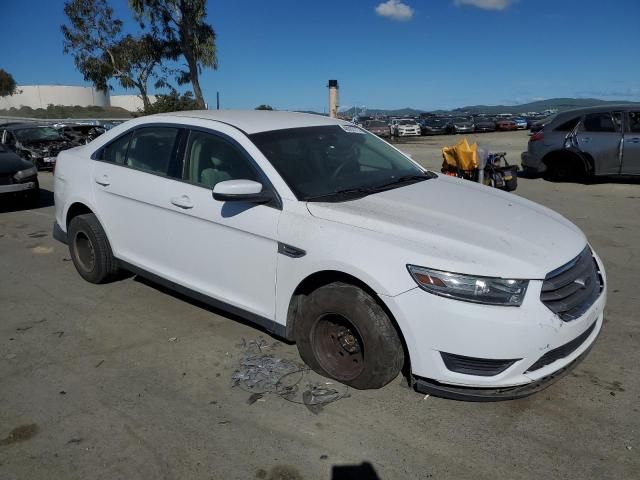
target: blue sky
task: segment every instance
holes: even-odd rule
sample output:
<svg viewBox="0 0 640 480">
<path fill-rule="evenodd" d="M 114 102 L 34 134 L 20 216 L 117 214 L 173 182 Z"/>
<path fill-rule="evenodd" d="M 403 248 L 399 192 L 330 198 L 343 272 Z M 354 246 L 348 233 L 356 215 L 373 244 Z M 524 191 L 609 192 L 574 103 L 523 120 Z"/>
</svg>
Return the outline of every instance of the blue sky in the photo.
<svg viewBox="0 0 640 480">
<path fill-rule="evenodd" d="M 280 109 L 305 109 L 323 111 L 326 107 L 326 83 L 331 77 L 340 80 L 341 104 L 385 108 L 413 107 L 423 109 L 447 108 L 475 104 L 512 104 L 553 97 L 589 97 L 640 101 L 640 67 L 637 38 L 640 0 L 413 0 L 306 0 L 209 0 L 208 19 L 217 31 L 220 69 L 205 71 L 200 80 L 207 100 L 214 105 L 216 91 L 220 91 L 222 108 L 252 108 L 264 102 Z M 60 26 L 65 20 L 62 0 L 2 0 L 3 22 L 0 67 L 12 73 L 19 84 L 85 84 L 70 55 L 63 54 Z M 118 16 L 133 26 L 126 0 L 111 0 Z M 125 93 L 117 87 L 113 93 Z"/>
</svg>

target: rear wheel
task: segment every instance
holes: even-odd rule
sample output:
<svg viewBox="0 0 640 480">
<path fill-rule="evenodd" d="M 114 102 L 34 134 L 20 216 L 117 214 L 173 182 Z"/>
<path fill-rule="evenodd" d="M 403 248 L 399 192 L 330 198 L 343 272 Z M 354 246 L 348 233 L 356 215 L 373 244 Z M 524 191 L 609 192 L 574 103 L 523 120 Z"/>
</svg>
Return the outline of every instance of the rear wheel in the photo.
<svg viewBox="0 0 640 480">
<path fill-rule="evenodd" d="M 113 255 L 109 242 L 103 229 L 94 214 L 85 214 L 74 217 L 69 224 L 68 231 L 68 243 L 72 260 L 79 274 L 86 280 L 92 283 L 104 283 L 114 278 L 118 271 L 117 262 Z"/>
<path fill-rule="evenodd" d="M 300 313 L 295 325 L 295 339 L 302 359 L 316 372 L 358 389 L 369 389 L 383 387 L 397 376 L 404 364 L 404 350 L 397 331 L 388 316 L 378 303 L 365 291 L 356 286 L 340 282 L 336 282 L 321 287 L 314 291 L 303 300 Z"/>
<path fill-rule="evenodd" d="M 545 173 L 545 179 L 553 181 L 579 181 L 583 179 L 587 176 L 587 172 L 581 160 L 569 154 L 570 155 L 560 155 L 554 156 L 545 162 L 547 169 Z"/>
</svg>

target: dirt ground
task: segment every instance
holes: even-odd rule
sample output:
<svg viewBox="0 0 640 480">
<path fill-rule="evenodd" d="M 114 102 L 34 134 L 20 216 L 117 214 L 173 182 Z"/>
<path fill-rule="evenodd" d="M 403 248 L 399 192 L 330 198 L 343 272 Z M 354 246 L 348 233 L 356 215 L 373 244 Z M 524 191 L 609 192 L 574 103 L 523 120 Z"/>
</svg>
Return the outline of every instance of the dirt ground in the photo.
<svg viewBox="0 0 640 480">
<path fill-rule="evenodd" d="M 316 412 L 271 393 L 249 402 L 250 393 L 230 384 L 246 341 L 263 337 L 270 346 L 275 340 L 264 332 L 134 277 L 100 287 L 84 282 L 74 270 L 66 247 L 52 239 L 53 201 L 51 174 L 41 173 L 42 207 L 32 210 L 16 210 L 5 204 L 0 213 L 0 479 L 335 479 L 543 479 L 640 479 L 640 292 L 640 185 L 636 182 L 600 182 L 586 185 L 521 179 L 516 193 L 559 211 L 583 229 L 607 266 L 609 298 L 603 331 L 587 359 L 568 376 L 541 393 L 521 400 L 496 403 L 467 403 L 422 396 L 403 386 L 400 378 L 378 391 L 356 391 Z M 460 138 L 442 136 L 399 141 L 400 148 L 429 168 L 440 170 L 440 148 Z M 525 132 L 482 134 L 476 139 L 494 151 L 507 150 L 509 159 L 516 164 L 528 138 Z M 268 351 L 299 362 L 295 346 L 278 344 Z"/>
</svg>

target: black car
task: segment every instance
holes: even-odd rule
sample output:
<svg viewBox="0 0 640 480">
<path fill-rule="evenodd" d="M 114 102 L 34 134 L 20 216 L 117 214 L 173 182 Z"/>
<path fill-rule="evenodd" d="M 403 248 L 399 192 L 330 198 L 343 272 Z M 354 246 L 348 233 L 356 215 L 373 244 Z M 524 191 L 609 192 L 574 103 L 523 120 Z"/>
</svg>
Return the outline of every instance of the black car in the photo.
<svg viewBox="0 0 640 480">
<path fill-rule="evenodd" d="M 448 127 L 448 121 L 433 117 L 428 118 L 421 118 L 418 122 L 421 128 L 421 135 L 430 135 L 443 134 L 447 133 Z"/>
<path fill-rule="evenodd" d="M 22 197 L 32 204 L 37 204 L 39 196 L 38 170 L 31 162 L 20 157 L 4 145 L 0 145 L 0 198 L 10 197 Z"/>
<path fill-rule="evenodd" d="M 476 117 L 474 123 L 476 132 L 494 132 L 497 128 L 495 120 L 493 118 L 485 117 Z"/>
<path fill-rule="evenodd" d="M 0 143 L 12 150 L 21 157 L 31 162 L 38 168 L 53 168 L 57 156 L 59 152 L 76 146 L 73 142 L 59 133 L 57 129 L 49 125 L 43 125 L 23 123 L 6 127 L 0 132 Z"/>
</svg>

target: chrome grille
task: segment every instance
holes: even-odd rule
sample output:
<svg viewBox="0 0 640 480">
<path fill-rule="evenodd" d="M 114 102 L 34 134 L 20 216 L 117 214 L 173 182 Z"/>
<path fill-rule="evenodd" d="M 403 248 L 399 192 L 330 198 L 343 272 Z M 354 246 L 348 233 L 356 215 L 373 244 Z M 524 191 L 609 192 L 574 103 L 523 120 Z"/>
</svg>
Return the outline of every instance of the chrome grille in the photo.
<svg viewBox="0 0 640 480">
<path fill-rule="evenodd" d="M 577 257 L 567 264 L 548 274 L 543 283 L 540 299 L 547 307 L 565 321 L 571 321 L 582 315 L 598 298 L 604 287 L 602 275 L 589 247 L 586 247 Z"/>
</svg>

